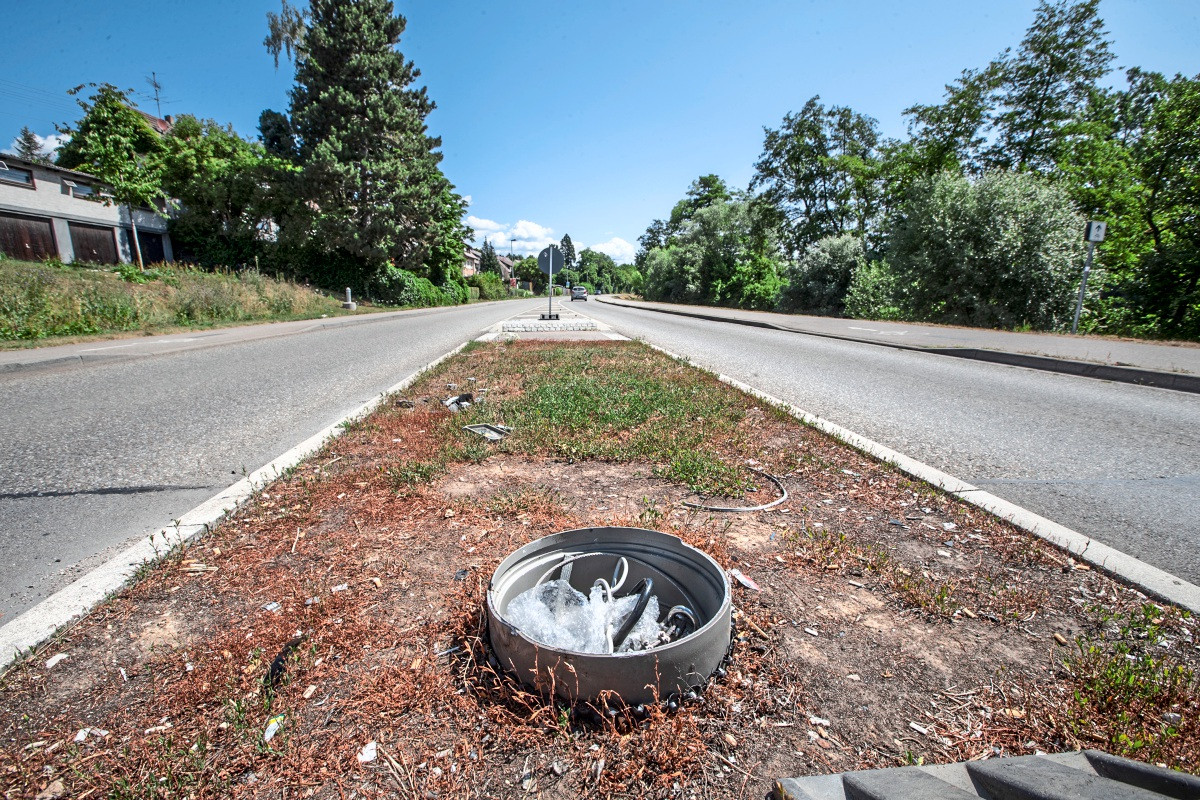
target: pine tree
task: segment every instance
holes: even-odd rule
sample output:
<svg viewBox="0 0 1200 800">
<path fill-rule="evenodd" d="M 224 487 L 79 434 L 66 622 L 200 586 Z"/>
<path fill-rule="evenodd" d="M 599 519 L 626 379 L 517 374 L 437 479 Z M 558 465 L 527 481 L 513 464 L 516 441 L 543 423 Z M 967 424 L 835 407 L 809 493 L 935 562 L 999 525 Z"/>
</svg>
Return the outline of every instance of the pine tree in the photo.
<svg viewBox="0 0 1200 800">
<path fill-rule="evenodd" d="M 479 271 L 499 275 L 501 274 L 500 263 L 494 247 L 485 237 L 481 250 L 480 264 Z"/>
<path fill-rule="evenodd" d="M 39 163 L 49 163 L 50 159 L 42 150 L 42 142 L 36 134 L 25 125 L 21 130 L 16 142 L 16 154 L 22 158 Z"/>
<path fill-rule="evenodd" d="M 439 220 L 441 194 L 448 184 L 438 167 L 440 139 L 428 136 L 425 120 L 434 107 L 424 88 L 410 88 L 420 72 L 395 49 L 407 23 L 388 0 L 311 0 L 302 40 L 296 48 L 296 85 L 291 93 L 290 115 L 298 146 L 298 161 L 303 170 L 300 190 L 314 212 L 312 222 L 316 241 L 329 253 L 349 260 L 358 278 L 364 283 L 391 264 L 414 271 L 422 271 L 428 243 Z"/>
<path fill-rule="evenodd" d="M 560 244 L 563 254 L 565 268 L 570 269 L 575 263 L 577 258 L 574 246 L 569 234 L 564 234 Z"/>
</svg>

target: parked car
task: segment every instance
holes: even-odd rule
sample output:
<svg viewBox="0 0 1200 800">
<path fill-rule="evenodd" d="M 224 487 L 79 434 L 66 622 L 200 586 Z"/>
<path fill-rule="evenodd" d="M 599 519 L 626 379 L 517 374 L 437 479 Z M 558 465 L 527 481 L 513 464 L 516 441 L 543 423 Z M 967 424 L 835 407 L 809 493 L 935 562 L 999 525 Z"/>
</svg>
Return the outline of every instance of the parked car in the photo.
<svg viewBox="0 0 1200 800">
<path fill-rule="evenodd" d="M 576 286 L 571 289 L 571 301 L 580 300 L 588 301 L 588 291 L 586 287 L 582 286 Z"/>
</svg>

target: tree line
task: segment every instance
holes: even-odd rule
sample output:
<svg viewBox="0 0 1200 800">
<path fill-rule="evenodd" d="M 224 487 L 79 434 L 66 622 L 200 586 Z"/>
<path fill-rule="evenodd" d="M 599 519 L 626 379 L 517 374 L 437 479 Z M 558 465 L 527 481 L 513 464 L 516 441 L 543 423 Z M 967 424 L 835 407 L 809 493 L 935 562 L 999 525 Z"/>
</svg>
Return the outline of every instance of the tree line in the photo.
<svg viewBox="0 0 1200 800">
<path fill-rule="evenodd" d="M 245 140 L 229 125 L 182 115 L 165 134 L 156 133 L 124 92 L 109 84 L 91 85 L 90 97 L 78 100 L 84 115 L 74 126 L 59 127 L 71 137 L 58 152 L 57 164 L 94 174 L 111 187 L 112 202 L 171 210 L 169 229 L 178 258 L 203 265 L 257 266 L 333 289 L 345 287 L 382 302 L 409 305 L 439 305 L 466 301 L 468 293 L 461 274 L 465 242 L 473 233 L 461 222 L 467 205 L 440 169 L 440 139 L 429 134 L 425 120 L 435 106 L 425 88 L 414 85 L 421 72 L 396 49 L 407 23 L 388 0 L 314 0 L 302 11 L 284 1 L 280 14 L 268 13 L 268 34 L 264 42 L 278 66 L 281 55 L 295 66 L 295 82 L 287 111 L 264 110 L 259 119 L 260 141 Z"/>
<path fill-rule="evenodd" d="M 616 263 L 612 257 L 604 253 L 588 248 L 577 253 L 569 233 L 564 235 L 558 245 L 564 256 L 564 268 L 554 276 L 556 285 L 584 285 L 593 293 L 641 292 L 643 279 L 639 270 L 633 265 Z M 528 256 L 520 259 L 513 258 L 513 276 L 519 281 L 529 283 L 533 291 L 539 293 L 546 291 L 548 276 L 540 271 L 536 257 Z M 490 244 L 485 240 L 483 248 L 485 258 Z M 481 257 L 481 270 L 486 269 L 485 262 Z M 498 261 L 495 268 L 499 269 Z"/>
<path fill-rule="evenodd" d="M 981 68 L 968 69 L 946 87 L 941 104 L 909 106 L 907 138 L 885 139 L 871 116 L 813 97 L 774 128 L 764 128 L 763 148 L 747 190 L 732 190 L 715 174 L 697 178 L 665 219 L 654 220 L 640 239 L 636 265 L 644 274 L 648 299 L 882 319 L 905 319 L 1015 329 L 1060 330 L 1069 326 L 1085 260 L 1084 227 L 1088 218 L 1108 222 L 1108 238 L 1099 248 L 1080 327 L 1098 333 L 1200 339 L 1200 77 L 1166 76 L 1134 67 L 1125 71 L 1123 86 L 1106 88 L 1114 58 L 1096 0 L 1042 0 L 1022 41 Z"/>
</svg>

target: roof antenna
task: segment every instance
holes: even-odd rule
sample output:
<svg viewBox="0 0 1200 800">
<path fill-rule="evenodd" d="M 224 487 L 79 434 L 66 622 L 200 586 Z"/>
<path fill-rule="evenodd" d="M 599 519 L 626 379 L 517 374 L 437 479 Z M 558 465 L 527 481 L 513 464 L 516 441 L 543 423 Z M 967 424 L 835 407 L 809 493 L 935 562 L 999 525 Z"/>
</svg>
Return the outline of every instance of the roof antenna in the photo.
<svg viewBox="0 0 1200 800">
<path fill-rule="evenodd" d="M 156 104 L 157 117 L 162 118 L 161 105 L 161 96 L 162 84 L 157 80 L 156 73 L 152 71 L 151 76 L 146 78 L 146 82 L 150 85 L 154 93 L 154 100 Z"/>
</svg>

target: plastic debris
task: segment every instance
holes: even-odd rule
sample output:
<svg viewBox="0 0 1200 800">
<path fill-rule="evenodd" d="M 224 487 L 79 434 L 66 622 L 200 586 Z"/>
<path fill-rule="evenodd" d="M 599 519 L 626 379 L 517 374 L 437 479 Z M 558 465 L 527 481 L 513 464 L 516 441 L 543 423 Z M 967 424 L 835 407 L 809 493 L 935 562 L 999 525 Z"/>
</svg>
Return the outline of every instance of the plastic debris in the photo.
<svg viewBox="0 0 1200 800">
<path fill-rule="evenodd" d="M 357 759 L 359 763 L 368 763 L 374 761 L 377 756 L 377 743 L 373 740 L 367 743 L 357 754 Z"/>
<path fill-rule="evenodd" d="M 91 736 L 98 738 L 102 738 L 109 735 L 109 731 L 97 728 L 83 728 L 79 730 L 74 738 L 74 742 L 81 743 L 87 740 Z"/>
<path fill-rule="evenodd" d="M 572 587 L 568 581 L 560 579 L 540 584 L 513 598 L 505 610 L 505 618 L 529 638 L 550 646 L 577 652 L 602 654 L 643 650 L 669 641 L 666 627 L 658 622 L 659 606 L 657 597 L 651 596 L 625 639 L 616 647 L 613 643 L 615 634 L 628 620 L 639 600 L 638 596 L 611 597 L 603 586 L 594 585 L 587 596 Z"/>
<path fill-rule="evenodd" d="M 740 584 L 744 587 L 753 591 L 760 592 L 761 588 L 754 580 L 747 576 L 739 569 L 735 568 L 730 571 L 730 575 Z"/>
<path fill-rule="evenodd" d="M 59 653 L 46 661 L 45 664 L 46 669 L 51 669 L 63 660 L 67 658 L 69 654 L 63 653 Z"/>
<path fill-rule="evenodd" d="M 280 603 L 273 601 L 262 606 L 262 609 L 269 612 L 278 613 L 282 607 Z"/>
<path fill-rule="evenodd" d="M 273 716 L 269 719 L 263 735 L 263 742 L 269 742 L 279 732 L 286 718 L 285 714 L 281 714 Z"/>
</svg>

